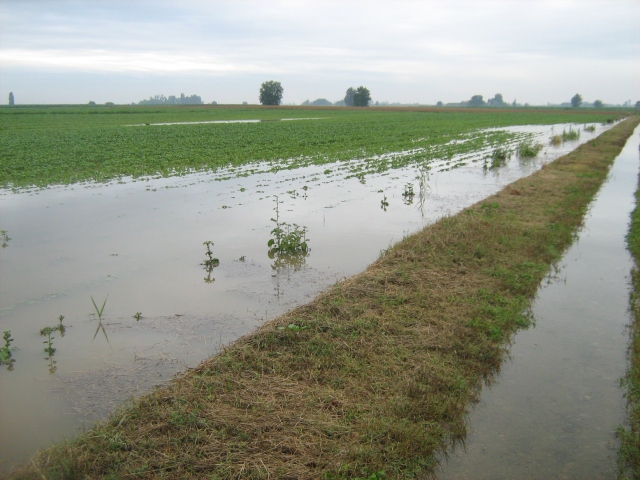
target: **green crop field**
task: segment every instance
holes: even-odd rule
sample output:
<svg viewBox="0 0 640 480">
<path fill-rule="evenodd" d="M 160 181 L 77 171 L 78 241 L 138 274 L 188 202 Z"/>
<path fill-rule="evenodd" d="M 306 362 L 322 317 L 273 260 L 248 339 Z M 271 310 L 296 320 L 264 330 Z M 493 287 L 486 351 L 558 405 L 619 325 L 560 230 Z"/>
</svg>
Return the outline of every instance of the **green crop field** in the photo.
<svg viewBox="0 0 640 480">
<path fill-rule="evenodd" d="M 362 176 L 419 161 L 450 158 L 455 155 L 495 146 L 514 139 L 514 135 L 503 131 L 479 132 L 483 129 L 511 125 L 601 122 L 618 117 L 619 113 L 596 111 L 556 111 L 544 109 L 483 110 L 302 108 L 298 107 L 263 108 L 259 107 L 77 107 L 0 108 L 0 187 L 15 189 L 91 181 L 103 182 L 124 177 L 166 176 L 267 162 L 270 169 L 293 168 L 300 166 L 358 159 L 350 169 L 353 176 Z M 155 123 L 225 121 L 231 120 L 262 120 L 255 123 L 213 123 L 161 125 Z M 379 155 L 402 152 L 380 158 Z M 298 119 L 298 121 L 279 121 L 283 119 Z"/>
</svg>

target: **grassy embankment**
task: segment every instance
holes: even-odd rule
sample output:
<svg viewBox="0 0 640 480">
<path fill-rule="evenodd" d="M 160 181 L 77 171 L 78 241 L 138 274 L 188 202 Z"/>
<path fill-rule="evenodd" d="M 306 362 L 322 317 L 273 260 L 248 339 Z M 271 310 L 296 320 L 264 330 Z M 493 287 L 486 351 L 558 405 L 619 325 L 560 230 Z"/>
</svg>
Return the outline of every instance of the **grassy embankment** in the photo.
<svg viewBox="0 0 640 480">
<path fill-rule="evenodd" d="M 640 269 L 640 187 L 636 192 L 636 206 L 631 215 L 631 221 L 627 239 L 628 248 L 632 255 L 635 265 L 632 271 L 632 288 L 630 302 L 630 308 L 633 320 L 630 331 L 631 337 L 629 349 L 629 364 L 626 376 L 623 382 L 626 389 L 628 427 L 619 427 L 618 434 L 621 442 L 618 459 L 620 473 L 622 478 L 640 478 Z"/>
<path fill-rule="evenodd" d="M 427 475 L 437 465 L 434 455 L 465 435 L 464 414 L 477 397 L 482 382 L 490 379 L 498 371 L 512 334 L 532 321 L 526 312 L 542 278 L 572 241 L 589 203 L 607 174 L 609 167 L 640 119 L 633 117 L 527 178 L 515 182 L 497 194 L 453 216 L 445 218 L 393 246 L 363 273 L 340 283 L 310 302 L 267 324 L 156 391 L 137 400 L 76 440 L 58 443 L 37 455 L 15 478 L 239 478 L 375 478 L 383 470 L 389 478 L 408 478 Z"/>
</svg>

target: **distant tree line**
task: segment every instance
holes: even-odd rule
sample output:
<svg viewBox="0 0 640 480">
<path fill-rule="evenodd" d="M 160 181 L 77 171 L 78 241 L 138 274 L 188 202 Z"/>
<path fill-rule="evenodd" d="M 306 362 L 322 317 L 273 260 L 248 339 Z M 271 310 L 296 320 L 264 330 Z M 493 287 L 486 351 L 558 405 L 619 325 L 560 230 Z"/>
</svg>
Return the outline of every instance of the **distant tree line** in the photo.
<svg viewBox="0 0 640 480">
<path fill-rule="evenodd" d="M 148 99 L 142 100 L 137 105 L 199 105 L 203 104 L 201 97 L 197 95 L 186 96 L 182 93 L 179 98 L 173 95 L 168 97 L 168 98 L 163 95 L 156 95 Z"/>
</svg>

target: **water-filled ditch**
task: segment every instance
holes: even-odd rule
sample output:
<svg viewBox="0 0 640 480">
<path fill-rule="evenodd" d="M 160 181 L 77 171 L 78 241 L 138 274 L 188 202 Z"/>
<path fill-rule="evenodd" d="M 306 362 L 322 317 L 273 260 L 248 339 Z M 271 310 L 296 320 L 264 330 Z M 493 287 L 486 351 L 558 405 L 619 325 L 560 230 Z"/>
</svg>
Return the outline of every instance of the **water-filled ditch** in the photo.
<svg viewBox="0 0 640 480">
<path fill-rule="evenodd" d="M 256 173 L 260 167 L 174 177 L 59 187 L 21 192 L 0 191 L 1 229 L 7 232 L 6 248 L 0 249 L 0 330 L 10 330 L 14 343 L 12 371 L 2 366 L 0 386 L 0 472 L 25 459 L 37 449 L 65 436 L 70 436 L 106 415 L 130 396 L 141 393 L 217 351 L 224 345 L 298 304 L 303 303 L 340 278 L 362 271 L 384 248 L 442 216 L 461 210 L 577 146 L 579 142 L 568 142 L 559 146 L 548 146 L 534 159 L 511 158 L 502 168 L 482 168 L 487 151 L 423 165 L 386 171 L 358 179 L 338 164 Z M 278 265 L 267 255 L 277 195 L 280 220 L 306 227 L 311 253 L 296 265 Z M 530 133 L 547 146 L 551 134 L 569 126 L 513 127 L 514 131 Z M 48 345 L 40 330 L 56 326 L 61 315 L 66 331 L 53 333 L 53 356 L 43 352 Z M 206 241 L 213 241 L 212 254 L 220 264 L 206 271 Z M 600 133 L 604 127 L 598 126 L 595 132 L 582 132 L 580 143 Z M 406 195 L 409 182 L 415 195 Z M 100 320 L 97 312 L 106 300 Z"/>
<path fill-rule="evenodd" d="M 500 374 L 481 394 L 481 400 L 468 419 L 468 434 L 464 446 L 460 444 L 442 465 L 441 479 L 574 478 L 615 478 L 617 447 L 615 428 L 625 422 L 625 403 L 619 382 L 625 371 L 628 334 L 626 327 L 631 321 L 628 310 L 631 258 L 626 248 L 625 239 L 638 177 L 638 152 L 640 128 L 637 128 L 616 160 L 605 183 L 593 203 L 578 238 L 543 284 L 533 305 L 534 327 L 518 333 L 510 352 L 510 359 L 502 366 Z"/>
</svg>

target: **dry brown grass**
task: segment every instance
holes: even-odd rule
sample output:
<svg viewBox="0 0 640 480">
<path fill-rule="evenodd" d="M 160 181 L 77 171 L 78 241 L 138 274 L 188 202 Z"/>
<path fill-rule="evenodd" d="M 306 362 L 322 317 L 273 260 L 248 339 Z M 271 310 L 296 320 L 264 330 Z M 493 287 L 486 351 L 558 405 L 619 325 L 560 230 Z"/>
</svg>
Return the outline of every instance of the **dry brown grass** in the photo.
<svg viewBox="0 0 640 480">
<path fill-rule="evenodd" d="M 267 324 L 156 391 L 138 399 L 78 439 L 57 444 L 39 454 L 13 478 L 363 478 L 384 470 L 388 478 L 424 478 L 432 474 L 436 461 L 435 453 L 445 451 L 451 443 L 465 438 L 464 414 L 476 399 L 483 381 L 488 381 L 497 373 L 513 332 L 530 324 L 527 308 L 545 274 L 572 241 L 590 200 L 603 182 L 610 165 L 639 120 L 635 116 L 527 178 L 452 217 L 445 218 L 391 248 L 363 273 L 336 285 L 312 301 Z M 306 329 L 287 329 L 290 324 Z"/>
</svg>

